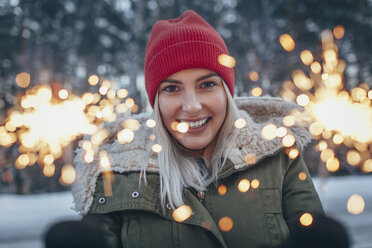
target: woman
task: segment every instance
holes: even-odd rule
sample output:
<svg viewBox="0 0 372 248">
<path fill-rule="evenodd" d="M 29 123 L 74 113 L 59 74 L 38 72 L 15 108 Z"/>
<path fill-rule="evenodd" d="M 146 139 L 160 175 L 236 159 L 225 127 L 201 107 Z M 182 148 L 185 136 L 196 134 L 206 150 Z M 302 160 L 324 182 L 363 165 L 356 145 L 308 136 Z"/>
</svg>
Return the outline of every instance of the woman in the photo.
<svg viewBox="0 0 372 248">
<path fill-rule="evenodd" d="M 153 112 L 130 117 L 138 120 L 142 123 L 131 143 L 122 145 L 115 139 L 110 138 L 99 148 L 107 152 L 114 175 L 111 196 L 104 195 L 104 183 L 98 161 L 88 164 L 83 160 L 83 151 L 79 149 L 75 160 L 77 176 L 77 181 L 73 187 L 76 210 L 85 215 L 84 219 L 96 218 L 112 247 L 259 247 L 265 245 L 279 245 L 288 235 L 290 226 L 298 221 L 302 213 L 323 214 L 323 210 L 307 169 L 301 157 L 290 159 L 279 138 L 267 140 L 262 137 L 261 130 L 269 122 L 281 126 L 281 119 L 297 105 L 279 99 L 271 98 L 242 98 L 233 100 L 234 88 L 234 70 L 223 65 L 220 55 L 229 55 L 224 41 L 212 27 L 193 11 L 187 11 L 177 19 L 159 21 L 154 26 L 146 48 L 145 69 L 146 89 Z M 289 130 L 296 139 L 296 146 L 299 150 L 312 139 L 305 128 L 294 126 Z M 107 126 L 112 138 L 122 129 L 120 120 Z M 145 121 L 151 117 L 158 123 L 153 129 L 146 126 Z M 247 124 L 235 129 L 234 122 L 241 117 Z M 150 151 L 154 143 L 161 144 L 162 150 L 158 153 Z M 176 218 L 176 210 L 187 210 L 182 219 Z M 181 131 L 176 128 L 181 122 L 188 130 Z M 156 138 L 153 142 L 149 137 L 152 133 Z M 304 178 L 299 179 L 300 172 Z"/>
</svg>

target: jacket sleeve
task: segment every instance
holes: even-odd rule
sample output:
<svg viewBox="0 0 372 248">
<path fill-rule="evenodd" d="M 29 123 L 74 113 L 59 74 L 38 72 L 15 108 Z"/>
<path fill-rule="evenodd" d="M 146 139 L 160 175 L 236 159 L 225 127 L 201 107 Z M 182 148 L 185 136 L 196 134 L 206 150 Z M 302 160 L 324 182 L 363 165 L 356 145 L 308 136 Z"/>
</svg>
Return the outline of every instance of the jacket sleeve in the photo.
<svg viewBox="0 0 372 248">
<path fill-rule="evenodd" d="M 297 157 L 295 160 L 291 160 L 286 156 L 287 161 L 289 165 L 284 178 L 283 187 L 283 196 L 282 200 L 283 210 L 283 215 L 290 229 L 297 224 L 302 214 L 306 212 L 311 214 L 314 216 L 324 215 L 324 211 L 318 195 L 315 189 L 310 175 L 304 161 L 301 156 Z M 301 180 L 299 176 L 301 172 L 302 173 Z"/>
<path fill-rule="evenodd" d="M 118 213 L 113 212 L 115 213 L 101 214 L 89 214 L 83 217 L 82 221 L 99 228 L 107 243 L 107 247 L 110 248 L 122 248 L 123 246 L 121 240 L 121 218 Z"/>
</svg>

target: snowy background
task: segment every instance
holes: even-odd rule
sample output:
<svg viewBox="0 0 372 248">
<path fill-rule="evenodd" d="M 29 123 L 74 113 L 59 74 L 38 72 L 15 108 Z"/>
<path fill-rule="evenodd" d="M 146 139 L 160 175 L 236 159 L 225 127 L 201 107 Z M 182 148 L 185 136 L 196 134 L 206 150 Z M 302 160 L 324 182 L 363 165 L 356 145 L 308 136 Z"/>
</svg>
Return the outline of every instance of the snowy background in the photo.
<svg viewBox="0 0 372 248">
<path fill-rule="evenodd" d="M 19 196 L 15 195 L 0 195 L 0 248 L 43 248 L 43 235 L 50 225 L 58 221 L 65 220 L 79 219 L 80 217 L 71 209 L 72 203 L 72 196 L 70 192 L 57 193 Z M 352 248 L 372 248 L 372 176 L 348 176 L 349 177 L 326 178 L 328 179 L 315 178 L 314 181 L 327 214 L 343 223 L 347 229 L 352 241 Z M 346 207 L 348 198 L 355 193 L 361 195 L 364 199 L 366 207 L 363 213 L 359 215 L 353 215 L 348 213 Z"/>
</svg>

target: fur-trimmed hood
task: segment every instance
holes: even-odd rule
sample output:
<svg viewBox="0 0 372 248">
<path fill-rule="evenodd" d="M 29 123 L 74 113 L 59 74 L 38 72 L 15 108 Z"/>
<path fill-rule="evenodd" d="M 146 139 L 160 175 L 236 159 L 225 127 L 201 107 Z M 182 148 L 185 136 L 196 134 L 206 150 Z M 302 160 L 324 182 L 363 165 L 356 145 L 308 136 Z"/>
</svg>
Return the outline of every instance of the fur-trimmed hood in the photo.
<svg viewBox="0 0 372 248">
<path fill-rule="evenodd" d="M 247 164 L 245 159 L 248 154 L 254 157 L 257 162 L 263 158 L 271 155 L 282 148 L 281 139 L 277 138 L 271 140 L 267 140 L 262 137 L 261 132 L 262 128 L 269 123 L 274 123 L 277 127 L 282 126 L 282 120 L 291 110 L 300 108 L 296 104 L 280 98 L 264 97 L 244 97 L 234 99 L 240 111 L 240 116 L 248 122 L 245 127 L 239 130 L 235 143 L 228 157 L 237 169 L 254 166 L 254 164 Z M 105 127 L 110 133 L 109 137 L 99 149 L 106 151 L 111 164 L 111 170 L 120 173 L 135 171 L 139 171 L 144 161 L 144 156 L 148 151 L 151 140 L 149 138 L 153 131 L 152 129 L 147 127 L 145 123 L 150 117 L 152 113 L 142 113 L 137 115 L 118 118 L 114 123 L 106 123 Z M 72 187 L 72 191 L 74 198 L 75 210 L 82 214 L 87 214 L 92 203 L 97 178 L 103 169 L 99 166 L 98 155 L 91 164 L 84 161 L 84 150 L 78 147 L 74 161 L 77 178 Z M 122 122 L 127 118 L 136 119 L 141 123 L 140 128 L 136 131 L 134 140 L 128 144 L 120 144 L 116 138 L 116 133 L 122 129 Z M 301 151 L 305 145 L 311 141 L 311 135 L 305 127 L 297 126 L 293 126 L 289 128 L 296 140 L 296 145 Z M 149 158 L 147 171 L 158 172 L 157 157 L 156 153 L 152 153 Z"/>
</svg>

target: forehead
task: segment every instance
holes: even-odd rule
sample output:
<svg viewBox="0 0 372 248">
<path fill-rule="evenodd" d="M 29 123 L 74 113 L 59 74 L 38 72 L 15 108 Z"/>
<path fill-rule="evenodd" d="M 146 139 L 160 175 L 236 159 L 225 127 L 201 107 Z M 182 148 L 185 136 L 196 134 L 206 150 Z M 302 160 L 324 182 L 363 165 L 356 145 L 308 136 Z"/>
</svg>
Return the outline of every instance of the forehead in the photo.
<svg viewBox="0 0 372 248">
<path fill-rule="evenodd" d="M 193 69 L 188 69 L 179 71 L 167 77 L 166 79 L 181 80 L 182 82 L 182 79 L 186 79 L 190 80 L 191 79 L 195 79 L 195 80 L 201 77 L 202 76 L 212 74 L 216 74 L 216 77 L 218 74 L 213 71 L 207 69 L 201 68 L 191 68 Z"/>
</svg>

